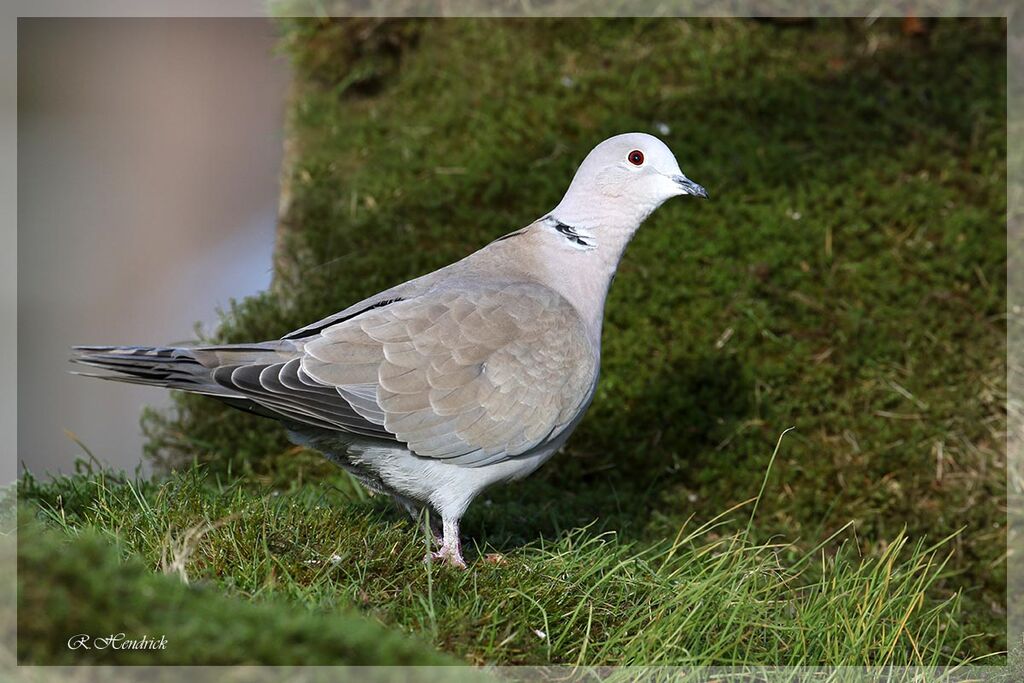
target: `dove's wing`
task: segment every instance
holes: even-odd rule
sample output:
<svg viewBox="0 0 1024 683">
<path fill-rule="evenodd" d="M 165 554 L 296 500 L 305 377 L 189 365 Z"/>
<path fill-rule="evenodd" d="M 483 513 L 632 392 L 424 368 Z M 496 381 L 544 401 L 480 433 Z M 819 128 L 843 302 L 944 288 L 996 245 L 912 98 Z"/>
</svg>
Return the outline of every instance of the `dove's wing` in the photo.
<svg viewBox="0 0 1024 683">
<path fill-rule="evenodd" d="M 575 309 L 561 295 L 537 283 L 472 281 L 372 309 L 324 329 L 305 341 L 300 369 L 303 375 L 334 391 L 365 420 L 360 431 L 383 430 L 421 456 L 442 459 L 459 465 L 478 466 L 524 453 L 566 428 L 582 410 L 593 386 L 597 368 L 597 354 Z"/>
</svg>

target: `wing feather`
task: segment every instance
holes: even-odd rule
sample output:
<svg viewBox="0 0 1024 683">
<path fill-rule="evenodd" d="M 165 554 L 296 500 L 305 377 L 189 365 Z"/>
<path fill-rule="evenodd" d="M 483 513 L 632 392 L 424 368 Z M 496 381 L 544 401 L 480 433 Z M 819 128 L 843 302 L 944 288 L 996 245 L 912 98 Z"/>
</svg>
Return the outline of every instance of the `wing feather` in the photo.
<svg viewBox="0 0 1024 683">
<path fill-rule="evenodd" d="M 394 438 L 381 425 L 367 420 L 344 399 L 335 388 L 323 385 L 311 386 L 298 380 L 295 374 L 299 364 L 298 358 L 284 363 L 233 365 L 217 367 L 213 373 L 213 379 L 218 384 L 241 394 L 279 417 L 291 421 L 331 430 L 339 429 L 361 435 L 379 438 Z M 283 378 L 288 380 L 288 385 L 284 383 Z"/>
</svg>

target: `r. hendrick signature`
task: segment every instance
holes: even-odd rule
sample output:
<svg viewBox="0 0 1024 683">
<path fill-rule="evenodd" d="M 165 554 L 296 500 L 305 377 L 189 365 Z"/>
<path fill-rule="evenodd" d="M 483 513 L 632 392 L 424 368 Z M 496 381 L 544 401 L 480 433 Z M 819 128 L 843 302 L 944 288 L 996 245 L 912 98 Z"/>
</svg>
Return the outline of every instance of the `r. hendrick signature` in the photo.
<svg viewBox="0 0 1024 683">
<path fill-rule="evenodd" d="M 166 636 L 162 635 L 158 638 L 154 638 L 144 635 L 140 638 L 127 638 L 126 634 L 122 632 L 98 637 L 94 637 L 88 634 L 78 634 L 71 637 L 67 642 L 67 647 L 72 650 L 84 649 L 89 650 L 164 650 L 167 646 Z"/>
</svg>

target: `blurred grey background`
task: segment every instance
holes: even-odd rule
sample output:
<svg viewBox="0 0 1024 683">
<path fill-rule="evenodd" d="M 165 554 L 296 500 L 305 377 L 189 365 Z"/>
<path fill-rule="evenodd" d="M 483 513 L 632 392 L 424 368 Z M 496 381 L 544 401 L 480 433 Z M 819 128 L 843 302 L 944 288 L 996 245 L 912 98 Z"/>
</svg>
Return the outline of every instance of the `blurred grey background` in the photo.
<svg viewBox="0 0 1024 683">
<path fill-rule="evenodd" d="M 143 405 L 169 405 L 167 392 L 67 375 L 69 345 L 111 343 L 160 344 L 193 339 L 196 321 L 210 329 L 229 299 L 255 293 L 270 283 L 283 135 L 283 114 L 289 75 L 284 58 L 274 54 L 275 32 L 269 20 L 244 19 L 20 19 L 18 29 L 18 463 L 35 473 L 70 471 L 81 450 L 64 432 L 73 432 L 100 460 L 131 471 L 140 461 L 143 442 L 138 418 Z"/>
</svg>

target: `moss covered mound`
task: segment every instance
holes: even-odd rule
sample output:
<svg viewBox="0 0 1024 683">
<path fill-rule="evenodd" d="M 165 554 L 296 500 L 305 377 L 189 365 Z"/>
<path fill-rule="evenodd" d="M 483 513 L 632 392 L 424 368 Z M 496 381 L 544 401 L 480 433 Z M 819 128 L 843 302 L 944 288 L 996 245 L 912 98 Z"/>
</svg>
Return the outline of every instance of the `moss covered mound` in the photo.
<svg viewBox="0 0 1024 683">
<path fill-rule="evenodd" d="M 795 426 L 772 472 L 755 531 L 813 544 L 852 519 L 863 554 L 876 557 L 897 532 L 937 540 L 963 528 L 940 593 L 963 589 L 966 625 L 989 634 L 979 652 L 1003 647 L 1004 520 L 1006 26 L 999 20 L 934 20 L 905 35 L 899 22 L 815 21 L 795 25 L 735 20 L 580 20 L 282 21 L 284 47 L 295 63 L 297 83 L 291 109 L 287 201 L 272 291 L 233 305 L 216 336 L 228 342 L 272 338 L 386 287 L 450 262 L 541 215 L 556 203 L 585 152 L 606 136 L 633 129 L 656 133 L 675 151 L 685 172 L 710 190 L 711 202 L 672 201 L 649 219 L 628 250 L 607 304 L 602 382 L 591 411 L 564 453 L 522 486 L 493 492 L 495 514 L 478 505 L 467 520 L 466 533 L 497 545 L 521 543 L 593 520 L 634 540 L 662 538 L 690 515 L 703 519 L 755 494 L 775 440 L 784 427 Z M 195 458 L 218 470 L 273 475 L 294 456 L 277 426 L 189 396 L 174 416 L 150 416 L 151 453 L 167 464 Z"/>
</svg>

